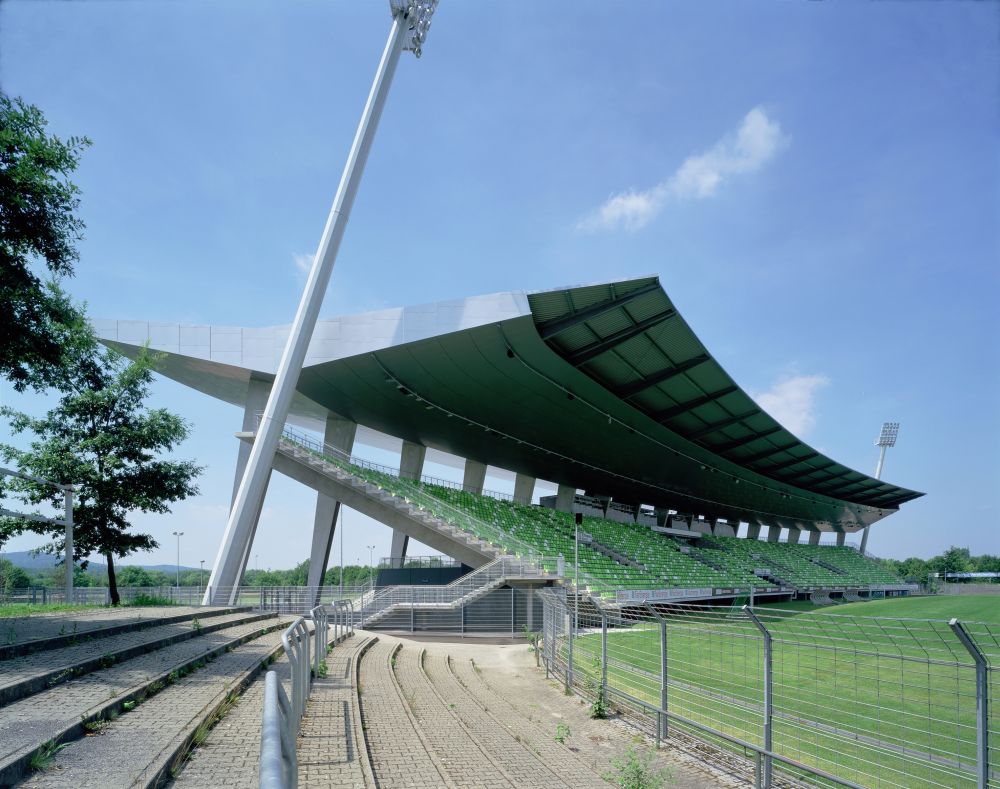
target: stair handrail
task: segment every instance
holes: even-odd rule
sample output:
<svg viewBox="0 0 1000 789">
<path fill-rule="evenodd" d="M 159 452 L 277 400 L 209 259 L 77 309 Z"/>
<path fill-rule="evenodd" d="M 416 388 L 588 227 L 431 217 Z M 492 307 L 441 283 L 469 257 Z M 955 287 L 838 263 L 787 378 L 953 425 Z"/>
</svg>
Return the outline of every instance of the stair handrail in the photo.
<svg viewBox="0 0 1000 789">
<path fill-rule="evenodd" d="M 512 546 L 515 551 L 526 556 L 531 556 L 537 553 L 535 547 L 464 510 L 453 506 L 448 502 L 427 492 L 420 487 L 421 482 L 401 476 L 399 469 L 379 464 L 350 454 L 297 430 L 290 425 L 286 425 L 281 437 L 338 464 L 346 463 L 395 477 L 408 491 L 415 498 L 412 502 L 433 516 L 437 515 L 429 508 L 420 505 L 428 504 L 457 516 L 461 519 L 467 519 L 479 525 L 482 532 L 493 535 L 498 541 L 502 540 Z M 484 541 L 490 541 L 469 530 L 461 529 Z M 497 543 L 493 543 L 499 551 L 510 550 Z M 423 501 L 417 501 L 415 497 L 420 497 Z M 343 470 L 353 473 L 349 468 Z"/>
</svg>

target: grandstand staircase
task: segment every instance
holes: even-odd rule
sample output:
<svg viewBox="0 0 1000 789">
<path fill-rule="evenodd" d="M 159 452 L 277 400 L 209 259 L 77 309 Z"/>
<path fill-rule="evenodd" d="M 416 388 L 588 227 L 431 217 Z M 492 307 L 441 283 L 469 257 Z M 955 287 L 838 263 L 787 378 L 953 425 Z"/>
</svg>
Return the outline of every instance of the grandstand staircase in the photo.
<svg viewBox="0 0 1000 789">
<path fill-rule="evenodd" d="M 846 571 L 830 563 L 816 557 L 810 557 L 806 557 L 808 561 L 830 571 L 840 575 L 847 575 Z"/>
<path fill-rule="evenodd" d="M 499 588 L 511 580 L 534 580 L 548 578 L 537 564 L 529 560 L 508 556 L 502 556 L 480 568 L 457 579 L 450 584 L 442 586 L 396 586 L 370 590 L 354 601 L 356 620 L 366 628 L 379 624 L 397 612 L 457 610 L 481 598 L 491 591 Z"/>
<path fill-rule="evenodd" d="M 623 566 L 641 570 L 645 572 L 648 568 L 643 564 L 638 562 L 592 538 L 588 545 L 592 550 L 604 555 Z"/>
<path fill-rule="evenodd" d="M 502 553 L 496 546 L 432 514 L 406 498 L 386 490 L 347 469 L 284 437 L 279 443 L 274 462 L 275 469 L 299 482 L 324 493 L 347 506 L 406 534 L 410 537 L 471 567 L 478 568 L 500 557 Z M 252 443 L 254 433 L 239 433 L 237 438 Z"/>
</svg>

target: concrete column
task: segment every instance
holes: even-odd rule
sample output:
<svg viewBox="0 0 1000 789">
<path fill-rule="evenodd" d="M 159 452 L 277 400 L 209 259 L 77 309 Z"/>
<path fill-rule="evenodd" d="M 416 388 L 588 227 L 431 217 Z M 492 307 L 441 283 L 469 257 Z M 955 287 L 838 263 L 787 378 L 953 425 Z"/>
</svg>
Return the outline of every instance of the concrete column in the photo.
<svg viewBox="0 0 1000 789">
<path fill-rule="evenodd" d="M 733 521 L 730 523 L 733 533 L 733 537 L 739 537 L 740 521 Z"/>
<path fill-rule="evenodd" d="M 536 478 L 518 472 L 515 477 L 514 496 L 514 501 L 523 504 L 530 504 L 532 501 Z"/>
<path fill-rule="evenodd" d="M 808 541 L 810 545 L 818 545 L 820 542 L 821 532 L 813 530 L 809 534 L 809 539 Z"/>
<path fill-rule="evenodd" d="M 666 527 L 669 513 L 669 508 L 663 507 L 655 507 L 654 510 L 656 525 L 662 527 Z"/>
<path fill-rule="evenodd" d="M 251 377 L 249 383 L 242 424 L 242 432 L 256 432 L 256 425 L 257 413 L 262 412 L 266 406 L 271 387 L 271 383 Z M 234 501 L 248 461 L 252 446 L 249 442 L 239 441 L 238 453 L 231 500 L 231 508 Z"/>
<path fill-rule="evenodd" d="M 526 607 L 526 624 L 529 632 L 534 632 L 534 617 L 533 613 L 534 595 L 534 587 L 528 587 L 525 589 Z"/>
<path fill-rule="evenodd" d="M 760 529 L 761 527 L 759 523 L 749 522 L 748 527 L 747 539 L 754 540 L 758 540 L 760 535 Z"/>
<path fill-rule="evenodd" d="M 340 503 L 325 494 L 317 493 L 307 586 L 313 588 L 320 586 L 328 564 L 340 507 Z M 332 450 L 338 450 L 349 456 L 352 451 L 358 424 L 331 413 L 326 418 L 324 434 L 324 444 Z"/>
<path fill-rule="evenodd" d="M 559 484 L 557 489 L 556 510 L 569 513 L 573 512 L 573 507 L 576 493 L 576 489 L 574 486 Z"/>
<path fill-rule="evenodd" d="M 397 529 L 393 531 L 390 554 L 393 563 L 392 567 L 402 567 L 406 557 L 409 538 L 405 533 Z"/>
<path fill-rule="evenodd" d="M 777 543 L 779 540 L 781 531 L 781 527 L 778 525 L 771 525 L 768 532 L 767 541 L 773 543 Z"/>
<path fill-rule="evenodd" d="M 426 452 L 426 446 L 403 440 L 400 461 L 400 478 L 419 481 L 422 475 Z M 399 529 L 393 531 L 390 554 L 394 566 L 398 563 L 401 567 L 406 555 L 409 537 Z"/>
<path fill-rule="evenodd" d="M 846 534 L 843 532 L 838 532 L 837 535 L 836 546 L 842 546 L 845 544 L 845 540 Z"/>
<path fill-rule="evenodd" d="M 482 494 L 484 487 L 486 472 L 487 468 L 486 464 L 470 459 L 466 459 L 464 468 L 463 485 L 466 491 L 472 492 L 478 494 Z"/>
<path fill-rule="evenodd" d="M 788 543 L 793 544 L 797 544 L 799 541 L 801 533 L 800 529 L 796 527 L 789 527 L 788 532 Z"/>
<path fill-rule="evenodd" d="M 259 518 L 262 503 L 247 530 L 234 536 L 230 543 L 221 545 L 213 569 L 210 585 L 212 589 L 212 600 L 207 599 L 208 593 L 206 589 L 206 602 L 228 604 L 231 591 L 242 580 L 249 558 Z M 257 432 L 257 414 L 265 409 L 271 386 L 271 382 L 251 377 L 248 386 L 242 423 L 242 432 Z M 249 442 L 239 441 L 231 503 L 232 507 L 250 456 L 252 446 Z M 269 476 L 260 500 L 264 503 Z M 232 561 L 236 556 L 240 557 L 239 563 Z"/>
</svg>

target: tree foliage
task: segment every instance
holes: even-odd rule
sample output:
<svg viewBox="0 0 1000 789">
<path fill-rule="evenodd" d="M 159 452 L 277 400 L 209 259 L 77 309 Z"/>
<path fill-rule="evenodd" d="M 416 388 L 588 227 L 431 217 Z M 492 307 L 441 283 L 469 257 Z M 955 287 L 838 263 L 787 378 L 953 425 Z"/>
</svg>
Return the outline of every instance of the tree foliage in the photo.
<svg viewBox="0 0 1000 789">
<path fill-rule="evenodd" d="M 79 190 L 68 178 L 77 167 L 81 152 L 91 143 L 87 138 L 72 137 L 65 141 L 46 133 L 46 121 L 40 109 L 0 93 L 0 309 L 4 317 L 0 325 L 0 375 L 10 380 L 19 392 L 29 387 L 38 389 L 66 384 L 64 355 L 81 335 L 77 330 L 84 317 L 58 285 L 58 279 L 71 275 L 78 256 L 75 246 L 85 225 L 76 215 L 79 204 Z M 40 276 L 38 269 L 47 270 L 48 278 Z"/>
<path fill-rule="evenodd" d="M 37 418 L 10 408 L 0 409 L 0 414 L 9 418 L 13 434 L 31 433 L 33 437 L 28 450 L 0 444 L 0 456 L 16 463 L 23 472 L 76 488 L 74 499 L 74 559 L 96 552 L 102 555 L 108 563 L 108 583 L 113 604 L 119 602 L 113 559 L 158 547 L 150 535 L 131 531 L 130 519 L 135 512 L 169 513 L 169 504 L 198 493 L 194 481 L 202 469 L 193 462 L 158 459 L 157 454 L 173 450 L 189 434 L 186 422 L 164 409 L 145 409 L 144 404 L 152 379 L 154 359 L 146 350 L 132 363 L 113 350 L 95 350 L 91 355 L 78 359 L 72 370 L 76 390 L 65 393 L 45 417 Z M 9 483 L 13 493 L 30 506 L 51 505 L 60 518 L 63 492 L 46 485 L 17 479 Z M 64 551 L 63 528 L 9 517 L 0 524 L 0 534 L 30 530 L 51 536 L 50 552 Z"/>
</svg>

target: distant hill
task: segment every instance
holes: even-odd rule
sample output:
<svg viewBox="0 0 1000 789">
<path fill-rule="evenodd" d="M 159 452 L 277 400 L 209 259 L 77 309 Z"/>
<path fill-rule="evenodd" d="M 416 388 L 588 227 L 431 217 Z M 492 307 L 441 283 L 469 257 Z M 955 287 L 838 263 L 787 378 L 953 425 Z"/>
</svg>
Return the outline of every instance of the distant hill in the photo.
<svg viewBox="0 0 1000 789">
<path fill-rule="evenodd" d="M 42 570 L 56 567 L 60 560 L 60 557 L 42 553 L 36 555 L 30 551 L 21 551 L 17 552 L 4 552 L 2 557 L 16 566 L 26 570 Z M 146 565 L 142 564 L 136 565 L 130 564 L 115 564 L 118 569 L 127 566 L 138 566 L 146 570 L 156 570 L 168 573 L 176 572 L 176 565 L 168 564 Z M 91 561 L 87 569 L 99 573 L 106 573 L 107 568 L 106 564 Z M 181 571 L 200 570 L 198 568 L 181 565 Z"/>
</svg>

